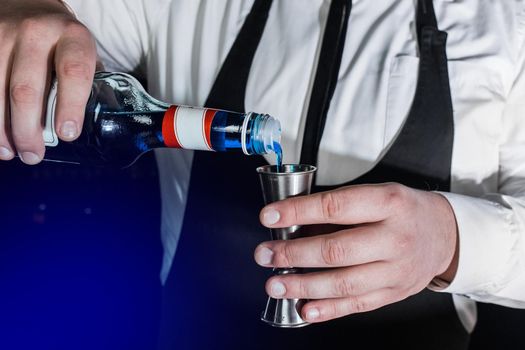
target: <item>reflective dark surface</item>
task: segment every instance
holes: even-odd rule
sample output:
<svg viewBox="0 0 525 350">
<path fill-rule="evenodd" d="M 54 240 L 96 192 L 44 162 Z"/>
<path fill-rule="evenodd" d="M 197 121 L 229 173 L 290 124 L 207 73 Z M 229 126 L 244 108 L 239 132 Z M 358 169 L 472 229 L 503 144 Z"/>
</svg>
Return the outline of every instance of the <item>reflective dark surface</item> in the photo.
<svg viewBox="0 0 525 350">
<path fill-rule="evenodd" d="M 18 161 L 0 162 L 0 349 L 13 350 L 37 349 L 42 350 L 98 349 L 105 350 L 147 350 L 156 348 L 158 332 L 161 287 L 159 280 L 161 253 L 159 229 L 160 208 L 156 167 L 152 155 L 147 154 L 132 167 L 123 171 L 54 164 L 45 164 L 34 167 L 25 166 Z M 471 341 L 471 349 L 523 349 L 525 342 L 525 334 L 522 330 L 525 320 L 525 311 L 485 304 L 479 304 L 479 322 Z M 253 250 L 233 245 L 230 259 L 253 264 Z M 257 297 L 264 301 L 265 296 L 262 285 L 241 286 L 259 293 Z M 243 321 L 258 323 L 259 309 L 248 312 L 252 318 Z M 214 260 L 207 258 L 203 263 L 203 268 Z M 223 336 L 236 336 L 233 331 Z M 264 230 L 260 239 L 267 239 Z M 349 336 L 348 348 L 353 344 Z"/>
<path fill-rule="evenodd" d="M 161 259 L 159 194 L 156 167 L 152 154 L 147 154 L 132 167 L 125 170 L 114 170 L 48 163 L 33 167 L 25 166 L 18 160 L 0 163 L 0 350 L 38 349 L 43 350 L 89 349 L 134 350 L 154 349 L 157 340 L 161 289 L 159 277 Z"/>
</svg>

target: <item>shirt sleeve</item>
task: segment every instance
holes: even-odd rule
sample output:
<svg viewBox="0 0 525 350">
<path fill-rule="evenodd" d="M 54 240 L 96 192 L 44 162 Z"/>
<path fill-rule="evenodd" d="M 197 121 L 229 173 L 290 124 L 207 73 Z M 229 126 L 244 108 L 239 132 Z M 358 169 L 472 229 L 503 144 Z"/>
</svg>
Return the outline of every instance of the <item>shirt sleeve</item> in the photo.
<svg viewBox="0 0 525 350">
<path fill-rule="evenodd" d="M 150 38 L 159 22 L 154 20 L 162 10 L 169 4 L 170 0 L 64 0 L 63 2 L 73 10 L 79 20 L 89 29 L 96 39 L 99 56 L 107 71 L 136 72 L 140 74 L 144 72 L 145 59 L 148 53 L 150 45 Z"/>
<path fill-rule="evenodd" d="M 486 194 L 483 198 L 474 198 L 458 194 L 442 193 L 449 201 L 455 212 L 459 236 L 459 266 L 454 280 L 449 284 L 436 278 L 428 288 L 438 291 L 465 295 L 477 301 L 493 303 L 516 308 L 525 308 L 525 53 L 524 44 L 525 28 L 519 28 L 516 59 L 516 78 L 507 98 L 506 105 L 502 120 L 499 153 L 498 192 Z M 525 11 L 521 9 L 519 22 L 522 27 L 525 22 Z"/>
</svg>

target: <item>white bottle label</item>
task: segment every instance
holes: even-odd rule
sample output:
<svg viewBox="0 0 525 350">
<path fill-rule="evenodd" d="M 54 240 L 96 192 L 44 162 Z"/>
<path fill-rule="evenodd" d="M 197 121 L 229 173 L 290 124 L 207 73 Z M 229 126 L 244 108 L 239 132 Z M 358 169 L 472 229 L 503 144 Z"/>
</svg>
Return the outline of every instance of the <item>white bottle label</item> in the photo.
<svg viewBox="0 0 525 350">
<path fill-rule="evenodd" d="M 211 150 L 211 147 L 208 140 L 207 140 L 205 128 L 205 109 L 185 107 L 180 106 L 176 111 L 175 126 L 180 144 L 182 148 L 196 150 Z"/>
<path fill-rule="evenodd" d="M 204 150 L 213 151 L 211 143 L 211 128 L 212 122 L 217 110 L 174 105 L 169 108 L 164 117 L 162 131 L 165 143 L 167 147 L 181 148 L 195 150 Z"/>
<path fill-rule="evenodd" d="M 47 105 L 46 116 L 45 124 L 43 132 L 44 143 L 46 147 L 54 147 L 58 145 L 59 141 L 58 137 L 55 131 L 55 113 L 57 94 L 57 80 L 54 80 L 50 91 Z"/>
</svg>

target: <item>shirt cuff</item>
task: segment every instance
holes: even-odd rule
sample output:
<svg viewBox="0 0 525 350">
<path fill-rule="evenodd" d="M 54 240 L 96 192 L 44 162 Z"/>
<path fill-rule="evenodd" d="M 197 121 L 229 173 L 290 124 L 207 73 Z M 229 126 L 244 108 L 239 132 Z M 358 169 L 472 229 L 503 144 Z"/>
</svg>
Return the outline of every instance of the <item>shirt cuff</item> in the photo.
<svg viewBox="0 0 525 350">
<path fill-rule="evenodd" d="M 478 297 L 495 293 L 500 287 L 505 275 L 505 268 L 509 261 L 514 240 L 512 218 L 512 211 L 498 203 L 483 199 L 458 194 L 438 192 L 448 200 L 455 214 L 458 230 L 459 258 L 457 271 L 454 279 L 450 284 L 436 277 L 427 288 L 436 291 L 467 295 L 474 295 Z"/>
</svg>

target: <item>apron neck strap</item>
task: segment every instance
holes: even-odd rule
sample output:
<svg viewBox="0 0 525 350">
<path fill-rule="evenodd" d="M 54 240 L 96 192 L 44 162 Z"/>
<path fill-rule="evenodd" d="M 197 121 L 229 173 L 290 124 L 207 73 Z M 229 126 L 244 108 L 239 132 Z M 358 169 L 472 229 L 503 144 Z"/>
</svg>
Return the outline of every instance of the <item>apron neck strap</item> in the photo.
<svg viewBox="0 0 525 350">
<path fill-rule="evenodd" d="M 247 17 L 220 70 L 204 106 L 211 108 L 230 110 L 238 112 L 245 112 L 245 107 L 244 102 L 247 82 L 254 56 L 264 31 L 273 0 L 255 0 L 251 10 Z"/>
</svg>

